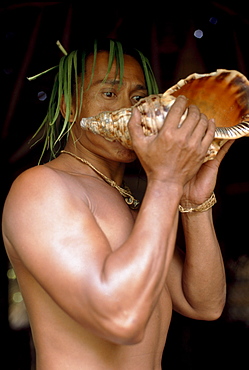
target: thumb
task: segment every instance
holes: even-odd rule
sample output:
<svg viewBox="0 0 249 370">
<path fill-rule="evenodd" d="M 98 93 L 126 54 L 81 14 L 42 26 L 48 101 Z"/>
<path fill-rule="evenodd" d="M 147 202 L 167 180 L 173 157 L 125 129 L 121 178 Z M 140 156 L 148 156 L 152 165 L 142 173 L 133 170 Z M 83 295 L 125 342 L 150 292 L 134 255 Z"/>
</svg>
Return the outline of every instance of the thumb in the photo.
<svg viewBox="0 0 249 370">
<path fill-rule="evenodd" d="M 236 140 L 228 140 L 221 148 L 217 154 L 215 159 L 220 163 L 218 164 L 220 164 L 222 160 L 234 142 Z"/>
</svg>

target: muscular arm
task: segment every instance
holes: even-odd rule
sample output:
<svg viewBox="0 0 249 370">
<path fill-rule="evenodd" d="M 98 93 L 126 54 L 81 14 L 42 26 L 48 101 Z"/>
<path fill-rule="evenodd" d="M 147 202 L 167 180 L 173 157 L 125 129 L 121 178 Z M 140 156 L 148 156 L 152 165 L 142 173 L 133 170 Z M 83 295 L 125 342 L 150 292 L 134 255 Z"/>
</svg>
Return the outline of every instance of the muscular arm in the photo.
<svg viewBox="0 0 249 370">
<path fill-rule="evenodd" d="M 4 232 L 5 242 L 11 261 L 15 262 L 10 244 L 14 245 L 15 251 L 27 270 L 58 305 L 75 320 L 92 331 L 97 335 L 117 343 L 133 343 L 141 340 L 148 321 L 163 287 L 169 265 L 174 248 L 178 213 L 177 208 L 181 194 L 178 188 L 172 188 L 165 194 L 160 183 L 155 182 L 150 184 L 134 227 L 131 233 L 119 248 L 112 252 L 110 244 L 89 208 L 87 203 L 70 194 L 57 174 L 47 168 L 36 168 L 22 175 L 13 186 L 6 203 L 4 215 Z M 165 218 L 166 206 L 168 210 Z"/>
<path fill-rule="evenodd" d="M 171 270 L 168 277 L 170 289 L 173 299 L 175 310 L 187 316 L 197 319 L 210 320 L 217 319 L 222 312 L 225 303 L 226 291 L 226 285 L 224 269 L 221 253 L 214 229 L 212 219 L 212 210 L 206 212 L 200 213 L 183 214 L 182 218 L 186 247 L 186 253 L 178 252 L 172 262 Z"/>
<path fill-rule="evenodd" d="M 137 116 L 133 121 L 134 125 L 131 130 L 135 150 L 147 174 L 148 185 L 144 199 L 133 229 L 117 250 L 113 251 L 106 236 L 99 226 L 89 207 L 87 195 L 83 193 L 81 200 L 50 168 L 35 169 L 20 178 L 13 187 L 6 204 L 4 218 L 4 230 L 6 246 L 12 244 L 24 266 L 42 287 L 61 308 L 75 320 L 99 336 L 117 343 L 134 343 L 142 339 L 149 319 L 158 300 L 166 278 L 174 249 L 178 215 L 178 205 L 182 196 L 184 186 L 198 170 L 214 134 L 214 129 L 199 113 L 196 108 L 190 106 L 188 117 L 179 130 L 178 123 L 185 109 L 186 101 L 179 97 L 167 117 L 165 124 L 158 135 L 154 137 L 144 137 L 140 125 L 136 124 Z"/>
<path fill-rule="evenodd" d="M 185 239 L 186 253 L 175 253 L 175 257 L 172 262 L 170 271 L 168 277 L 168 281 L 173 299 L 175 309 L 181 313 L 187 316 L 198 319 L 210 320 L 218 318 L 222 312 L 225 303 L 226 293 L 226 283 L 223 262 L 220 249 L 215 232 L 212 217 L 212 209 L 202 213 L 196 212 L 182 214 L 182 221 Z M 214 188 L 218 169 L 221 161 L 234 141 L 230 141 L 222 148 L 214 160 L 204 164 L 196 175 L 186 184 L 181 202 L 188 207 L 195 207 L 199 204 L 208 199 Z"/>
<path fill-rule="evenodd" d="M 100 228 L 87 203 L 70 194 L 57 174 L 47 168 L 36 168 L 25 173 L 15 182 L 6 203 L 4 215 L 4 231 L 6 246 L 11 243 L 25 267 L 59 306 L 77 321 L 99 335 L 115 342 L 138 342 L 141 337 L 162 289 L 174 248 L 178 214 L 178 205 L 181 194 L 180 190 L 174 187 L 165 192 L 160 182 L 150 182 L 142 206 L 131 233 L 119 248 L 113 251 L 104 233 Z"/>
</svg>

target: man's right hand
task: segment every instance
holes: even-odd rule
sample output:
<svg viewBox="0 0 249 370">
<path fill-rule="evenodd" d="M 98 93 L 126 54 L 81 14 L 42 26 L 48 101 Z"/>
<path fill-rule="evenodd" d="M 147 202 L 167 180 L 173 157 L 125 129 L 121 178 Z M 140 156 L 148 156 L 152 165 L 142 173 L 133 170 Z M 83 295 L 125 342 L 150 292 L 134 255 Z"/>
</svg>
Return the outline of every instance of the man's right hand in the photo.
<svg viewBox="0 0 249 370">
<path fill-rule="evenodd" d="M 135 108 L 129 123 L 129 128 L 132 140 L 133 147 L 147 175 L 148 180 L 153 179 L 159 180 L 163 182 L 175 183 L 184 187 L 187 182 L 197 173 L 202 164 L 208 149 L 214 137 L 215 129 L 215 124 L 199 111 L 198 107 L 193 105 L 189 105 L 186 117 L 180 126 L 181 119 L 187 107 L 187 99 L 183 96 L 179 96 L 174 103 L 165 119 L 164 124 L 157 135 L 147 136 L 144 135 L 141 124 L 141 117 L 138 110 Z"/>
</svg>

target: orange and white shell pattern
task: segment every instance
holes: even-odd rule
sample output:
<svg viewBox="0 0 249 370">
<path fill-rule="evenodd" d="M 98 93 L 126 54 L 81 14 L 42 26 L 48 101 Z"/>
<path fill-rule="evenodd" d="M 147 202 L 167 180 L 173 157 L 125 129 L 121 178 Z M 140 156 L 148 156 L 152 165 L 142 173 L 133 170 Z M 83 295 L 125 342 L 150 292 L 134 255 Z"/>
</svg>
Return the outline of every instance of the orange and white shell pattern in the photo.
<svg viewBox="0 0 249 370">
<path fill-rule="evenodd" d="M 94 117 L 83 118 L 80 123 L 81 127 L 101 136 L 110 141 L 116 140 L 126 147 L 132 150 L 132 144 L 128 128 L 128 123 L 132 113 L 132 108 L 137 107 L 142 115 L 141 122 L 144 134 L 148 136 L 158 133 L 164 122 L 166 116 L 177 96 L 184 95 L 188 98 L 188 104 L 194 104 L 198 106 L 201 112 L 205 114 L 209 119 L 214 118 L 216 126 L 215 138 L 208 151 L 205 161 L 213 159 L 219 150 L 226 141 L 230 139 L 236 139 L 245 136 L 249 136 L 249 82 L 243 74 L 237 71 L 233 70 L 218 69 L 217 71 L 207 74 L 199 74 L 195 73 L 180 81 L 162 94 L 152 95 L 142 99 L 133 107 L 114 111 L 101 113 Z M 183 114 L 182 122 L 186 116 Z"/>
</svg>

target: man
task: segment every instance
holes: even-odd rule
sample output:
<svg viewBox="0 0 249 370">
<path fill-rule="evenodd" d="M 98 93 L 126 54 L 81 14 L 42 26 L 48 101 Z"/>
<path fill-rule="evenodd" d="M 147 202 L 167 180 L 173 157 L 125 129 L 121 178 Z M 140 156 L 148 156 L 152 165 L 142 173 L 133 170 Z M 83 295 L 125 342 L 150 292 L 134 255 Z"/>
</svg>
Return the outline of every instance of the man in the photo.
<svg viewBox="0 0 249 370">
<path fill-rule="evenodd" d="M 206 153 L 214 137 L 215 123 L 201 114 L 196 106 L 189 106 L 187 117 L 179 129 L 178 125 L 187 105 L 187 98 L 180 96 L 170 110 L 158 135 L 145 137 L 142 131 L 139 112 L 135 108 L 129 125 L 134 151 L 127 149 L 117 142 L 112 142 L 81 128 L 79 123 L 82 118 L 95 115 L 99 113 L 131 106 L 142 97 L 147 95 L 148 80 L 141 65 L 134 56 L 117 54 L 110 59 L 111 51 L 96 50 L 86 56 L 82 74 L 75 79 L 72 98 L 59 93 L 60 112 L 69 126 L 59 137 L 69 133 L 64 152 L 46 164 L 29 169 L 16 179 L 6 200 L 3 218 L 3 232 L 6 249 L 17 276 L 28 311 L 37 356 L 37 370 L 89 369 L 144 370 L 161 369 L 161 359 L 173 309 L 189 317 L 201 320 L 214 320 L 220 316 L 225 302 L 225 279 L 223 263 L 212 220 L 212 199 L 208 201 L 214 189 L 219 164 L 230 144 L 223 147 L 213 161 L 202 164 Z M 139 211 L 129 208 L 119 190 L 122 185 L 125 164 L 133 161 L 138 157 L 147 176 L 147 188 Z M 186 212 L 181 215 L 187 245 L 184 253 L 175 247 L 180 203 Z M 111 186 L 106 179 L 114 180 L 118 187 Z M 71 56 L 63 60 L 64 66 Z M 198 211 L 189 212 L 193 208 Z"/>
</svg>

